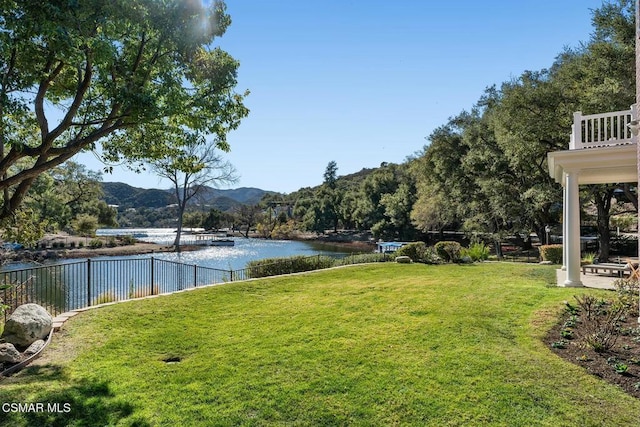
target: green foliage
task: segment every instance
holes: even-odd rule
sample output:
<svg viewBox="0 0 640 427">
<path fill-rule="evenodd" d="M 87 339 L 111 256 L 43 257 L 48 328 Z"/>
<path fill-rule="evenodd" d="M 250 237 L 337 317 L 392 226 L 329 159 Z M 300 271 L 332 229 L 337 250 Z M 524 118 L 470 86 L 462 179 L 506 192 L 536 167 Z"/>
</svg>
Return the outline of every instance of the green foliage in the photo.
<svg viewBox="0 0 640 427">
<path fill-rule="evenodd" d="M 17 242 L 27 247 L 35 247 L 36 243 L 44 236 L 47 224 L 47 220 L 42 220 L 29 209 L 19 209 L 21 210 L 15 211 L 13 215 L 2 222 L 2 238 L 8 242 Z"/>
<path fill-rule="evenodd" d="M 582 264 L 587 265 L 593 264 L 595 260 L 597 257 L 597 253 L 591 252 L 587 252 L 582 255 L 581 262 Z"/>
<path fill-rule="evenodd" d="M 98 227 L 98 221 L 97 217 L 90 215 L 84 214 L 79 216 L 75 219 L 73 223 L 73 227 L 77 234 L 88 237 L 95 236 L 96 231 Z"/>
<path fill-rule="evenodd" d="M 335 266 L 348 265 L 370 263 L 384 262 L 388 262 L 393 260 L 393 256 L 387 254 L 375 253 L 366 253 L 362 254 L 350 255 L 343 258 L 336 259 Z"/>
<path fill-rule="evenodd" d="M 104 244 L 102 240 L 97 238 L 93 238 L 89 243 L 89 247 L 92 249 L 97 249 L 102 248 Z"/>
<path fill-rule="evenodd" d="M 34 177 L 58 165 L 80 151 L 91 149 L 100 141 L 103 159 L 112 164 L 124 160 L 137 169 L 140 161 L 171 157 L 183 143 L 168 136 L 185 129 L 211 136 L 218 149 L 229 150 L 226 134 L 237 127 L 248 111 L 242 102 L 247 93 L 234 93 L 239 63 L 216 45 L 215 39 L 223 35 L 231 21 L 223 1 L 203 2 L 130 0 L 113 2 L 9 2 L 2 7 L 0 41 L 0 122 L 0 139 L 9 150 L 4 151 L 1 188 L 10 190 L 11 198 L 4 201 L 3 215 L 20 206 Z M 16 167 L 25 155 L 31 160 L 30 164 Z M 50 116 L 59 117 L 54 127 Z"/>
<path fill-rule="evenodd" d="M 460 259 L 461 251 L 461 246 L 458 242 L 452 241 L 440 241 L 435 244 L 434 247 L 437 254 L 441 259 L 447 262 L 456 262 Z"/>
<path fill-rule="evenodd" d="M 314 256 L 310 257 L 302 256 L 296 256 L 285 258 L 271 258 L 251 261 L 247 263 L 246 269 L 250 278 L 257 278 L 308 271 L 332 267 L 335 262 L 334 258 L 323 256 Z"/>
<path fill-rule="evenodd" d="M 461 255 L 470 257 L 472 261 L 476 262 L 480 261 L 484 261 L 488 259 L 490 254 L 489 247 L 483 243 L 477 242 L 470 244 L 469 248 L 463 248 Z"/>
<path fill-rule="evenodd" d="M 540 256 L 543 261 L 548 261 L 554 264 L 562 264 L 563 256 L 563 246 L 560 244 L 555 244 L 553 245 L 541 245 L 539 248 Z"/>
<path fill-rule="evenodd" d="M 435 249 L 431 247 L 427 247 L 424 242 L 412 242 L 403 246 L 397 250 L 394 254 L 396 256 L 408 256 L 412 261 L 430 264 L 434 264 L 439 263 L 440 259 L 436 253 Z"/>
</svg>

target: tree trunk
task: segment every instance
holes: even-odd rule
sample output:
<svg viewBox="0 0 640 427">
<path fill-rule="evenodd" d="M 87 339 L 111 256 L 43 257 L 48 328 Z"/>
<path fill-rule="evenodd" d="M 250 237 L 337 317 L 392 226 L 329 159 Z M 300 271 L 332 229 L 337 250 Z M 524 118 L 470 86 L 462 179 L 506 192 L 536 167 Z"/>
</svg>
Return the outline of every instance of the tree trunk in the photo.
<svg viewBox="0 0 640 427">
<path fill-rule="evenodd" d="M 593 194 L 597 210 L 597 228 L 599 248 L 598 253 L 598 259 L 604 263 L 608 260 L 610 253 L 610 211 L 614 189 L 612 188 L 607 188 L 599 191 L 596 189 Z"/>
</svg>

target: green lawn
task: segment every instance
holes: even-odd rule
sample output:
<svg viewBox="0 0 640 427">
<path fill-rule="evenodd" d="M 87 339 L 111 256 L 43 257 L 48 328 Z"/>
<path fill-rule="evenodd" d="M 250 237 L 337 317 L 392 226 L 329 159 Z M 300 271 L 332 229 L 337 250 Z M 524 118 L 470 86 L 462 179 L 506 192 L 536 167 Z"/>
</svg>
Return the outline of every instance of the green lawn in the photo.
<svg viewBox="0 0 640 427">
<path fill-rule="evenodd" d="M 488 263 L 469 266 L 448 265 L 440 266 L 385 264 L 358 266 L 286 277 L 232 284 L 148 300 L 123 303 L 87 312 L 70 320 L 48 350 L 44 366 L 34 366 L 0 383 L 0 402 L 58 402 L 71 404 L 71 413 L 0 413 L 6 425 L 182 425 L 402 425 L 465 426 L 488 425 L 521 426 L 636 426 L 640 418 L 640 402 L 552 354 L 540 340 L 562 306 L 578 291 L 547 286 L 555 277 L 551 267 L 501 263 Z M 179 363 L 164 363 L 169 357 L 180 357 Z"/>
</svg>

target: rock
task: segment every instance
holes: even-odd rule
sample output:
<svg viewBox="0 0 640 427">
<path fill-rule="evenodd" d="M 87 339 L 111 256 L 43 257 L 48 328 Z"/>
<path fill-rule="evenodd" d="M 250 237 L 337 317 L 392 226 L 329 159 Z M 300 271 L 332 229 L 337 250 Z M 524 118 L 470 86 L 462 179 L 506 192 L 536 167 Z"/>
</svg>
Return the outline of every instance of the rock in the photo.
<svg viewBox="0 0 640 427">
<path fill-rule="evenodd" d="M 398 263 L 412 263 L 412 261 L 410 257 L 406 256 L 399 256 L 395 258 L 395 262 Z"/>
<path fill-rule="evenodd" d="M 39 352 L 45 345 L 45 341 L 41 339 L 34 342 L 25 350 L 24 355 L 28 357 L 33 355 Z"/>
<path fill-rule="evenodd" d="M 48 312 L 42 307 L 36 304 L 30 303 L 20 306 L 14 311 L 6 322 L 2 336 L 6 342 L 11 343 L 20 347 L 27 347 L 37 340 L 46 338 L 52 327 L 52 318 Z"/>
<path fill-rule="evenodd" d="M 0 346 L 0 362 L 19 363 L 22 359 L 20 352 L 16 349 L 14 345 L 10 343 L 2 343 Z"/>
</svg>

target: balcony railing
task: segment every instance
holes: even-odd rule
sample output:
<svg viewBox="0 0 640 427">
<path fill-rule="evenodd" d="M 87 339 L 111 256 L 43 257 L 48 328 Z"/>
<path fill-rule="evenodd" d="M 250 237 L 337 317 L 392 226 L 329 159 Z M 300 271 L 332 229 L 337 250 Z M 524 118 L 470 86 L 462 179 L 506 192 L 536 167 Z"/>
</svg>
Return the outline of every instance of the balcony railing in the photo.
<svg viewBox="0 0 640 427">
<path fill-rule="evenodd" d="M 633 107 L 628 110 L 589 115 L 582 115 L 582 112 L 575 112 L 573 128 L 570 143 L 570 149 L 594 148 L 598 147 L 634 144 L 636 140 L 628 126 L 636 115 Z"/>
</svg>

